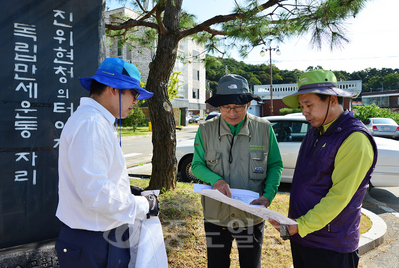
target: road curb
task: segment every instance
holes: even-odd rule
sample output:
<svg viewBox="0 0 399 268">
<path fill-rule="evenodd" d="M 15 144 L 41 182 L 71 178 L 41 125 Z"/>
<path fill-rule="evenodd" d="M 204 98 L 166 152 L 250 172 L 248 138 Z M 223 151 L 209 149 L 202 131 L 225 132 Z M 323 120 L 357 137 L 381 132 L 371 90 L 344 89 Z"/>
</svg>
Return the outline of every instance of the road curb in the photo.
<svg viewBox="0 0 399 268">
<path fill-rule="evenodd" d="M 148 160 L 138 161 L 140 162 L 128 163 L 127 165 L 128 173 L 133 170 L 142 170 L 147 172 L 148 170 L 151 174 L 151 170 L 152 166 L 150 167 L 149 167 L 145 165 L 151 164 L 152 160 L 153 159 L 146 159 Z"/>
<path fill-rule="evenodd" d="M 139 176 L 141 174 L 150 175 L 152 171 L 152 167 L 151 160 L 147 161 L 149 162 L 146 162 L 142 165 L 135 165 L 127 166 L 127 170 L 128 174 L 136 174 Z M 140 177 L 136 177 L 138 178 Z"/>
<path fill-rule="evenodd" d="M 368 217 L 372 222 L 372 226 L 369 231 L 361 235 L 359 243 L 359 248 L 358 250 L 360 255 L 361 255 L 373 249 L 383 243 L 385 239 L 386 235 L 387 227 L 386 223 L 382 220 L 382 218 L 370 211 L 366 209 L 362 208 L 361 212 Z"/>
</svg>

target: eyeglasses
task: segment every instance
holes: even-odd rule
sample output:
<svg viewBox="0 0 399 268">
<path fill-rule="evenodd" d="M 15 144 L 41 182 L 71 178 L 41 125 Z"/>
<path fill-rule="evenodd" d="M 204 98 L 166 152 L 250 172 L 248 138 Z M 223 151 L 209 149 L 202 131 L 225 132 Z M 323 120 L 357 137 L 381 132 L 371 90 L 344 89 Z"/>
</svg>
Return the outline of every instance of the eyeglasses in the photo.
<svg viewBox="0 0 399 268">
<path fill-rule="evenodd" d="M 229 113 L 232 109 L 233 110 L 237 113 L 243 112 L 247 106 L 248 105 L 240 105 L 238 106 L 233 107 L 227 106 L 220 106 L 220 110 L 225 113 Z"/>
<path fill-rule="evenodd" d="M 136 100 L 138 100 L 138 99 L 140 95 L 141 94 L 134 89 L 131 89 L 131 91 Z"/>
</svg>

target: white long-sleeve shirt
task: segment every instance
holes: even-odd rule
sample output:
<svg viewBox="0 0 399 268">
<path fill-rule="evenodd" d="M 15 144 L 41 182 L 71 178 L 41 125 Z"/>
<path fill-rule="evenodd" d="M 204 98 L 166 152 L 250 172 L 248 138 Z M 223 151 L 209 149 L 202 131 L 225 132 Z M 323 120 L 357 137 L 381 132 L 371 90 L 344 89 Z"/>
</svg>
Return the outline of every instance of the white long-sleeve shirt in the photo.
<svg viewBox="0 0 399 268">
<path fill-rule="evenodd" d="M 135 218 L 144 218 L 149 209 L 148 201 L 143 197 L 132 196 L 124 157 L 117 138 L 117 131 L 114 125 L 115 117 L 101 105 L 91 98 L 81 98 L 80 105 L 68 120 L 61 134 L 59 149 L 59 202 L 56 215 L 62 222 L 71 228 L 95 231 L 107 231 L 127 223 L 133 225 Z"/>
</svg>

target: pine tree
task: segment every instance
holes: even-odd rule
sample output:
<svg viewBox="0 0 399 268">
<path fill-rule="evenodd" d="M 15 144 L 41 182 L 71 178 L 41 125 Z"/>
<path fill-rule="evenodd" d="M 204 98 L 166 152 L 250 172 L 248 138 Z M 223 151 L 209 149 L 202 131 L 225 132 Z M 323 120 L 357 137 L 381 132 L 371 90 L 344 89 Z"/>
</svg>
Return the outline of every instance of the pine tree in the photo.
<svg viewBox="0 0 399 268">
<path fill-rule="evenodd" d="M 238 49 L 242 56 L 246 56 L 253 47 L 261 45 L 268 46 L 271 39 L 281 41 L 287 37 L 298 36 L 310 32 L 312 36 L 312 44 L 319 47 L 325 42 L 331 47 L 340 46 L 349 41 L 345 38 L 342 23 L 346 19 L 357 14 L 364 6 L 366 0 L 331 0 L 309 1 L 255 0 L 244 1 L 244 6 L 235 1 L 236 7 L 230 14 L 215 16 L 201 23 L 196 23 L 193 15 L 182 11 L 182 0 L 157 0 L 154 7 L 150 10 L 146 10 L 142 0 L 132 2 L 141 16 L 136 19 L 129 19 L 119 23 L 107 24 L 106 28 L 123 34 L 128 31 L 133 31 L 140 27 L 146 28 L 142 37 L 136 41 L 149 45 L 156 39 L 157 44 L 155 57 L 150 65 L 150 70 L 146 86 L 148 90 L 154 92 L 154 96 L 148 100 L 151 121 L 153 125 L 153 133 L 152 137 L 153 145 L 152 174 L 149 188 L 163 189 L 168 190 L 176 187 L 176 161 L 175 154 L 176 140 L 175 123 L 172 106 L 169 100 L 167 87 L 177 56 L 178 42 L 184 38 L 190 37 L 203 44 L 209 52 L 219 52 L 223 55 L 227 55 L 232 48 Z"/>
</svg>

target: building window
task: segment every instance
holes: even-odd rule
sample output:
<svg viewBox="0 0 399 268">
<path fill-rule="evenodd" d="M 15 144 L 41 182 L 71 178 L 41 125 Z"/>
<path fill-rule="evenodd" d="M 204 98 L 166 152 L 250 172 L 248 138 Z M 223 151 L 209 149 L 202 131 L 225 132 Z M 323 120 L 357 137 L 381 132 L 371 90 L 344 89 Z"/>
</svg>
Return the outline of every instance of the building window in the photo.
<svg viewBox="0 0 399 268">
<path fill-rule="evenodd" d="M 176 96 L 181 97 L 183 97 L 184 91 L 183 85 L 181 85 L 178 87 L 178 91 L 176 95 Z"/>
<path fill-rule="evenodd" d="M 195 89 L 195 87 L 192 91 L 192 98 L 195 99 L 199 99 L 199 89 Z"/>
<path fill-rule="evenodd" d="M 132 56 L 133 50 L 129 49 L 127 49 L 126 57 L 126 61 L 129 61 L 127 62 L 132 63 Z"/>
<path fill-rule="evenodd" d="M 181 59 L 178 59 L 176 63 L 177 67 L 177 69 L 176 67 L 177 71 L 183 73 L 184 71 L 184 64 Z"/>
<path fill-rule="evenodd" d="M 193 80 L 199 81 L 200 79 L 200 72 L 199 70 L 201 69 L 200 62 L 201 61 L 200 57 L 200 53 L 198 51 L 194 50 L 193 51 L 193 70 L 192 68 L 193 74 Z"/>
<path fill-rule="evenodd" d="M 389 97 L 387 96 L 383 97 L 381 97 L 381 107 L 385 107 L 388 108 L 389 106 Z"/>
<path fill-rule="evenodd" d="M 199 81 L 200 80 L 199 77 L 199 72 L 200 74 L 199 70 L 193 69 L 193 80 Z"/>
<path fill-rule="evenodd" d="M 123 45 L 121 41 L 119 39 L 118 41 L 118 45 L 117 56 L 118 58 L 122 58 L 123 56 Z"/>
<path fill-rule="evenodd" d="M 389 98 L 388 96 L 385 96 L 381 97 L 371 97 L 363 98 L 363 104 L 366 105 L 370 105 L 375 104 L 380 107 L 387 108 L 389 107 Z M 399 103 L 399 100 L 398 101 Z"/>
</svg>

